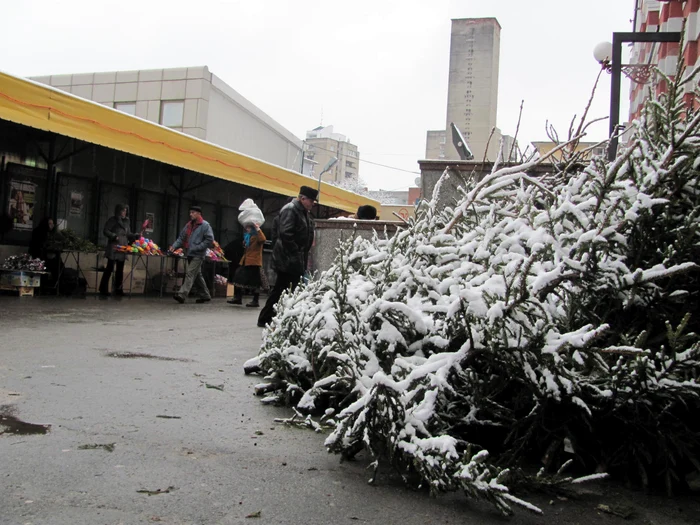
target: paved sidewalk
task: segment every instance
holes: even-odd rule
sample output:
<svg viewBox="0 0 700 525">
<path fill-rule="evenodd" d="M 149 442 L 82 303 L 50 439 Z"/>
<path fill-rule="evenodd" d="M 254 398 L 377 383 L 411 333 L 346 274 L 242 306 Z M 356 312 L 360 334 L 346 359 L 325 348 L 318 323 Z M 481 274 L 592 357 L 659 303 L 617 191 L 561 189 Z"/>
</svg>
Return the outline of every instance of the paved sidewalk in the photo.
<svg viewBox="0 0 700 525">
<path fill-rule="evenodd" d="M 384 477 L 378 486 L 369 486 L 366 460 L 344 463 L 323 449 L 323 435 L 274 423 L 274 417 L 289 417 L 289 410 L 263 406 L 253 394 L 253 386 L 262 379 L 242 375 L 242 364 L 258 352 L 261 330 L 256 327 L 257 309 L 229 306 L 221 298 L 204 305 L 179 305 L 170 299 L 129 299 L 115 300 L 0 297 L 0 410 L 25 422 L 51 425 L 48 434 L 19 435 L 7 433 L 0 435 L 0 525 L 33 524 L 74 525 L 163 523 L 168 524 L 316 524 L 347 523 L 402 524 L 459 523 L 463 524 L 616 523 L 621 519 L 594 511 L 599 502 L 617 503 L 618 497 L 595 488 L 576 503 L 535 498 L 536 504 L 547 505 L 545 518 L 521 513 L 507 521 L 488 505 L 467 501 L 461 494 L 430 498 L 426 493 L 409 491 L 394 477 Z M 651 499 L 635 523 L 673 523 L 654 519 L 671 514 L 680 504 L 673 503 L 660 507 Z M 671 518 L 691 517 L 690 508 Z"/>
</svg>

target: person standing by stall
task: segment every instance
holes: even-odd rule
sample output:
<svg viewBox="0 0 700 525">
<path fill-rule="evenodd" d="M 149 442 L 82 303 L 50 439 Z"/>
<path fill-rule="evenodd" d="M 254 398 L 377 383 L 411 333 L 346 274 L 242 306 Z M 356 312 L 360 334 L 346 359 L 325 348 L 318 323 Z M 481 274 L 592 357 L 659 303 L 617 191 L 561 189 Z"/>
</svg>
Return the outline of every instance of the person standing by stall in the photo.
<svg viewBox="0 0 700 525">
<path fill-rule="evenodd" d="M 102 276 L 99 289 L 100 295 L 104 297 L 109 296 L 109 281 L 114 271 L 114 295 L 119 296 L 123 296 L 123 273 L 126 256 L 125 253 L 116 251 L 117 246 L 129 244 L 141 236 L 138 234 L 131 233 L 129 218 L 127 216 L 127 206 L 123 204 L 117 204 L 115 207 L 114 216 L 110 217 L 103 228 L 103 234 L 109 240 L 105 250 L 105 256 L 107 259 L 107 265 Z"/>
<path fill-rule="evenodd" d="M 200 206 L 190 206 L 189 211 L 190 220 L 181 231 L 177 239 L 169 249 L 169 253 L 182 247 L 186 254 L 188 262 L 185 279 L 178 292 L 173 296 L 178 303 L 184 303 L 191 289 L 195 287 L 199 297 L 195 303 L 205 303 L 210 301 L 211 297 L 201 270 L 207 250 L 213 246 L 214 236 L 212 228 L 208 222 L 203 219 Z"/>
<path fill-rule="evenodd" d="M 284 206 L 280 212 L 275 235 L 276 240 L 273 248 L 272 265 L 276 272 L 277 276 L 276 282 L 259 316 L 257 325 L 264 328 L 274 317 L 274 307 L 279 300 L 283 292 L 289 288 L 294 289 L 300 282 L 307 268 L 308 260 L 308 255 L 314 240 L 314 222 L 309 212 L 313 208 L 318 196 L 318 190 L 307 186 L 302 186 L 296 199 Z"/>
<path fill-rule="evenodd" d="M 33 231 L 29 249 L 29 254 L 34 258 L 38 258 L 44 261 L 51 278 L 48 282 L 42 282 L 42 285 L 56 286 L 61 269 L 62 264 L 60 255 L 63 244 L 63 236 L 57 229 L 54 219 L 46 216 Z"/>
<path fill-rule="evenodd" d="M 263 266 L 263 248 L 266 238 L 260 227 L 258 223 L 251 225 L 247 225 L 243 241 L 245 252 L 241 258 L 233 280 L 234 288 L 234 298 L 227 303 L 241 306 L 244 293 L 251 293 L 254 299 L 249 303 L 245 305 L 248 307 L 259 307 L 259 295 L 261 290 L 266 290 L 268 287 L 267 279 L 264 273 Z"/>
</svg>

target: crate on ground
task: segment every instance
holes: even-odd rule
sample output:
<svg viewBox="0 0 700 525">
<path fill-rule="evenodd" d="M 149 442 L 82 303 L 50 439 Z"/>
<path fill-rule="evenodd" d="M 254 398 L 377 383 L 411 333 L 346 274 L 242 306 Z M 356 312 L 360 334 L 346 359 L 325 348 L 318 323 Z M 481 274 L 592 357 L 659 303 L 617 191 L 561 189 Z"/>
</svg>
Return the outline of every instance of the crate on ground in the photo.
<svg viewBox="0 0 700 525">
<path fill-rule="evenodd" d="M 228 283 L 224 284 L 216 283 L 215 286 L 215 297 L 233 297 L 234 293 L 234 286 L 232 283 Z"/>
<path fill-rule="evenodd" d="M 41 274 L 32 272 L 21 271 L 4 271 L 0 272 L 0 285 L 19 287 L 39 287 L 41 283 Z"/>
<path fill-rule="evenodd" d="M 16 270 L 0 270 L 0 290 L 9 291 L 18 293 L 20 297 L 30 296 L 34 296 L 34 288 L 41 286 L 41 273 L 28 271 Z"/>
</svg>

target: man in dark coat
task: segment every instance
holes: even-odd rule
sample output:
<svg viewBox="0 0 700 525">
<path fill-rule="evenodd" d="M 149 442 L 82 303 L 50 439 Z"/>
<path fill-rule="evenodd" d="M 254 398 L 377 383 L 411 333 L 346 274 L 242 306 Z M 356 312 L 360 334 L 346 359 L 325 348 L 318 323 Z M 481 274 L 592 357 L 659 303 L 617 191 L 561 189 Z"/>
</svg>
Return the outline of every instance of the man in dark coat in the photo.
<svg viewBox="0 0 700 525">
<path fill-rule="evenodd" d="M 181 231 L 178 238 L 168 251 L 172 251 L 181 247 L 185 250 L 188 261 L 187 270 L 184 282 L 174 297 L 177 302 L 184 303 L 191 289 L 196 287 L 199 297 L 195 303 L 204 303 L 212 300 L 201 270 L 207 250 L 213 246 L 214 236 L 211 225 L 203 219 L 201 207 L 197 206 L 190 206 L 189 211 L 190 220 Z"/>
<path fill-rule="evenodd" d="M 313 243 L 314 237 L 314 224 L 310 212 L 318 198 L 318 190 L 307 186 L 302 186 L 296 199 L 284 206 L 280 212 L 273 234 L 274 241 L 272 260 L 272 266 L 277 275 L 276 282 L 259 316 L 258 326 L 262 327 L 269 323 L 274 316 L 274 308 L 284 291 L 289 288 L 294 289 L 300 282 L 307 268 L 309 251 Z"/>
<path fill-rule="evenodd" d="M 105 256 L 107 259 L 107 265 L 104 271 L 100 284 L 99 291 L 100 295 L 104 297 L 109 296 L 109 281 L 114 271 L 114 294 L 118 296 L 123 296 L 123 271 L 126 257 L 125 253 L 116 251 L 117 246 L 129 244 L 138 238 L 140 234 L 131 234 L 129 218 L 126 217 L 127 210 L 127 206 L 123 204 L 116 204 L 115 209 L 114 216 L 110 217 L 106 223 L 103 230 L 104 236 L 109 240 L 105 250 Z"/>
</svg>

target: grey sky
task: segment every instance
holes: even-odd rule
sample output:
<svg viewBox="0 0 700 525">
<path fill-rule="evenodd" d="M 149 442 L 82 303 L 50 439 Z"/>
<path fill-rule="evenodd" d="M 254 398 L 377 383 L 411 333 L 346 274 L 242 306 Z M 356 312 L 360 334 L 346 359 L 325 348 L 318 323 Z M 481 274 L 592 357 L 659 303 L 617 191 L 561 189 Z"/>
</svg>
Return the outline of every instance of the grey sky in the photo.
<svg viewBox="0 0 700 525">
<path fill-rule="evenodd" d="M 631 31 L 633 0 L 479 0 L 355 0 L 343 3 L 324 0 L 138 0 L 102 1 L 72 0 L 25 0 L 3 4 L 3 30 L 0 34 L 0 69 L 20 76 L 204 65 L 298 137 L 322 122 L 356 143 L 364 160 L 418 172 L 417 160 L 424 157 L 426 129 L 444 129 L 445 119 L 451 18 L 494 16 L 501 25 L 498 125 L 504 134 L 514 134 L 521 100 L 526 100 L 519 138 L 527 141 L 546 140 L 545 121 L 549 120 L 564 135 L 573 116 L 583 111 L 599 68 L 591 55 L 594 45 L 610 38 L 613 31 Z M 410 186 L 417 175 L 360 162 L 360 175 L 372 189 L 402 189 Z M 604 74 L 590 116 L 608 116 L 609 76 Z M 592 128 L 590 139 L 601 139 L 607 134 L 607 122 Z M 622 121 L 626 119 L 628 84 L 623 84 Z"/>
</svg>

